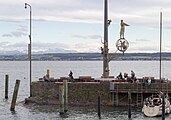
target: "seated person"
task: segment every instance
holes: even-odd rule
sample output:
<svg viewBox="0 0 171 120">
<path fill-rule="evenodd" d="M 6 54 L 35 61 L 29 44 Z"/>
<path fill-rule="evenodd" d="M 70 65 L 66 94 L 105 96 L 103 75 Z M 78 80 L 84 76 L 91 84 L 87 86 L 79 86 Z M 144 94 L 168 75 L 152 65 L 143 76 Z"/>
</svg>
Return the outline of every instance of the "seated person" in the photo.
<svg viewBox="0 0 171 120">
<path fill-rule="evenodd" d="M 74 78 L 73 79 L 73 74 L 71 70 L 69 74 L 69 79 L 73 80 Z"/>
<path fill-rule="evenodd" d="M 131 69 L 131 78 L 134 79 L 135 78 L 135 74 Z"/>
<path fill-rule="evenodd" d="M 128 74 L 126 73 L 124 73 L 124 79 L 127 80 L 128 76 Z"/>
<path fill-rule="evenodd" d="M 47 74 L 43 77 L 43 79 L 44 81 L 49 82 L 50 80 Z"/>
<path fill-rule="evenodd" d="M 122 73 L 120 71 L 120 74 L 116 77 L 119 79 L 123 79 Z"/>
</svg>

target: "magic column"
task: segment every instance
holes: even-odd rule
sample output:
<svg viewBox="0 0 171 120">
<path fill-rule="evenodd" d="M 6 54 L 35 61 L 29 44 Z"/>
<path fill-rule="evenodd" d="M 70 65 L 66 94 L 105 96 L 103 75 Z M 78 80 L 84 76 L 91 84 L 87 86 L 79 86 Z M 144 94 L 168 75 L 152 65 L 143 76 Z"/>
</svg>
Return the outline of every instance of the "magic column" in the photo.
<svg viewBox="0 0 171 120">
<path fill-rule="evenodd" d="M 109 52 L 108 45 L 108 0 L 104 0 L 104 42 L 103 57 L 103 72 L 102 77 L 104 78 L 108 78 L 109 76 L 109 55 L 108 50 Z"/>
</svg>

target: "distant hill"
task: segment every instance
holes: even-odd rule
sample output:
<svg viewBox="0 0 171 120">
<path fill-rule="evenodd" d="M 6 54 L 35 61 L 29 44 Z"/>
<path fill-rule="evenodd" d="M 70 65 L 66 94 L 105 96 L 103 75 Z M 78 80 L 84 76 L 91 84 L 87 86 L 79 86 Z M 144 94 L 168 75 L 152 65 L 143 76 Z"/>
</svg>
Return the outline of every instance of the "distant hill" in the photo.
<svg viewBox="0 0 171 120">
<path fill-rule="evenodd" d="M 103 58 L 102 54 L 98 53 L 48 53 L 46 54 L 33 54 L 32 56 L 32 60 L 39 61 L 59 61 L 63 60 L 67 61 L 82 60 L 102 60 Z M 113 59 L 112 60 L 122 61 L 123 60 L 159 60 L 160 58 L 160 54 L 158 53 L 125 53 L 124 55 L 120 53 L 117 53 L 113 54 L 109 54 L 111 55 Z M 28 55 L 24 54 L 18 54 L 14 55 L 0 55 L 0 60 L 2 61 L 7 60 L 11 61 L 15 60 L 22 61 L 27 61 L 28 59 Z M 171 60 L 171 53 L 162 53 L 162 60 Z"/>
</svg>

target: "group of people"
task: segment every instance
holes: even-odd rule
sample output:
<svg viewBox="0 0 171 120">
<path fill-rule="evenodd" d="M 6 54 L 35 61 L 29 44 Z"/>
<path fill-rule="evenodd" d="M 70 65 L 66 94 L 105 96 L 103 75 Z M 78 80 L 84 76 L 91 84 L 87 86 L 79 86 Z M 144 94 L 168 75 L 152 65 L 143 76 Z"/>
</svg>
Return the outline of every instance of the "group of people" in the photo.
<svg viewBox="0 0 171 120">
<path fill-rule="evenodd" d="M 117 79 L 121 80 L 126 79 L 128 78 L 128 74 L 126 73 L 125 72 L 123 77 L 121 71 L 120 73 L 117 77 Z M 131 70 L 131 79 L 135 79 L 135 74 L 133 70 Z"/>
<path fill-rule="evenodd" d="M 50 82 L 51 80 L 48 74 L 47 74 L 43 76 L 43 80 L 46 82 Z M 69 78 L 70 80 L 74 80 L 73 75 L 73 73 L 70 69 Z"/>
</svg>

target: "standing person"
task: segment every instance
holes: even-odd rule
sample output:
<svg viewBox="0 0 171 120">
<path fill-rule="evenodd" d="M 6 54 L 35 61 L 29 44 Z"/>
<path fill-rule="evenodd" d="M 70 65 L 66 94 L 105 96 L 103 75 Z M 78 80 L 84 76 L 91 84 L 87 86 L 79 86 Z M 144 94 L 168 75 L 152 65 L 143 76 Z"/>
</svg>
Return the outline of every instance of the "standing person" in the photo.
<svg viewBox="0 0 171 120">
<path fill-rule="evenodd" d="M 133 70 L 131 70 L 131 78 L 134 79 L 135 78 L 135 74 Z"/>
<path fill-rule="evenodd" d="M 123 22 L 123 20 L 121 20 L 120 27 L 121 25 L 120 32 L 120 38 L 123 38 L 124 39 L 125 26 L 131 26 Z"/>
</svg>

